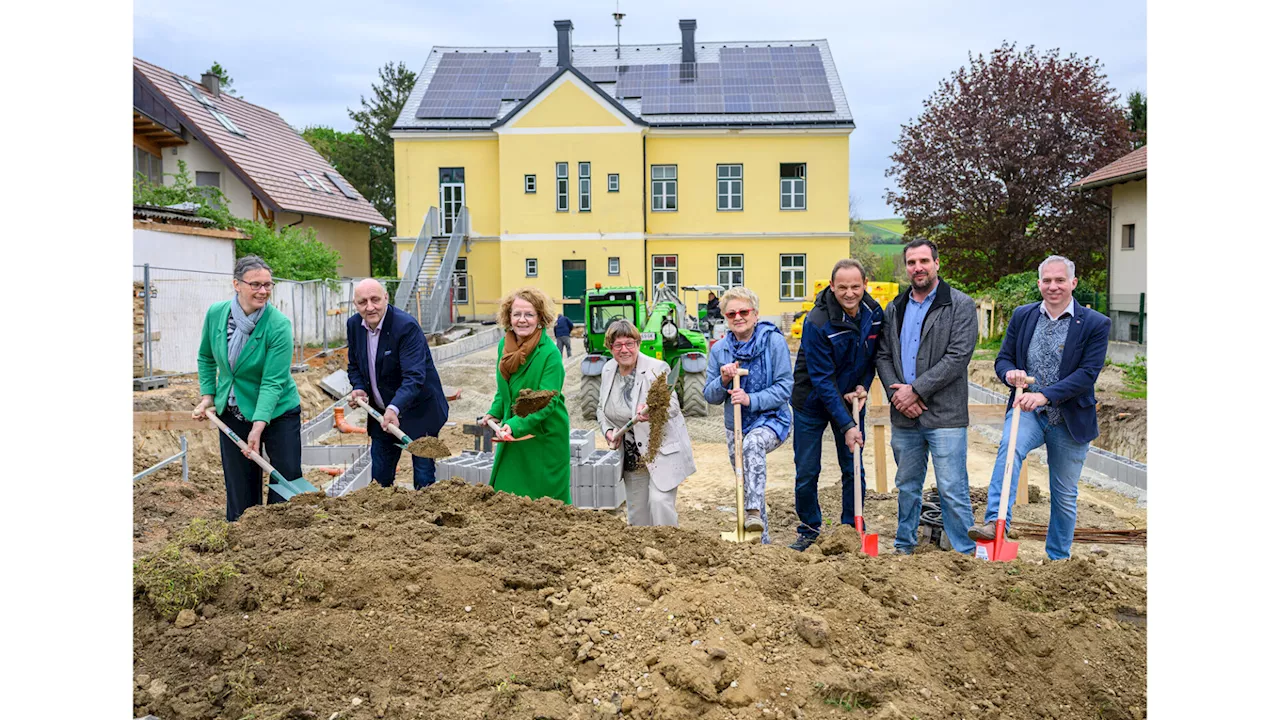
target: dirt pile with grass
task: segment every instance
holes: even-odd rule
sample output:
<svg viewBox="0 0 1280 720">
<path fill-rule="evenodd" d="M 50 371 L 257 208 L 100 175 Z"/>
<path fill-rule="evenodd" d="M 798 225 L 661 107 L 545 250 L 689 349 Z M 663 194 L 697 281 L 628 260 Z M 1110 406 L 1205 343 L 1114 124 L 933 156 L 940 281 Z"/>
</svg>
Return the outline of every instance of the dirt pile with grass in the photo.
<svg viewBox="0 0 1280 720">
<path fill-rule="evenodd" d="M 786 548 L 736 545 L 684 528 L 629 528 L 613 515 L 569 508 L 549 499 L 535 501 L 453 481 L 423 492 L 371 487 L 338 499 L 307 494 L 282 505 L 253 507 L 225 534 L 225 548 L 208 526 L 184 533 L 164 548 L 170 580 L 191 592 L 164 594 L 149 574 L 139 569 L 134 611 L 135 717 L 152 713 L 166 720 L 256 717 L 313 718 L 551 718 L 570 720 L 617 716 L 670 720 L 701 718 L 1143 718 L 1145 711 L 1145 590 L 1118 572 L 1087 559 L 1051 564 L 990 564 L 942 551 L 875 558 L 855 554 L 856 532 L 840 526 L 803 555 Z"/>
<path fill-rule="evenodd" d="M 643 463 L 648 464 L 654 461 L 665 439 L 666 426 L 669 419 L 671 393 L 671 389 L 667 382 L 670 370 L 661 374 L 654 379 L 647 392 L 645 403 L 648 410 L 650 434 L 645 455 L 642 459 Z"/>
</svg>

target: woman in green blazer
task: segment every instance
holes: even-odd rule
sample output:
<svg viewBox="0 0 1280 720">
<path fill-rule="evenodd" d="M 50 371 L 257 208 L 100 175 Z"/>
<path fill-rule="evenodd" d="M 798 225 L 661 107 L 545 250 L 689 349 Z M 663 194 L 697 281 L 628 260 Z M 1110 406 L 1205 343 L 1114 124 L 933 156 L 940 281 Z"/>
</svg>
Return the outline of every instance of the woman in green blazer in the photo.
<svg viewBox="0 0 1280 720">
<path fill-rule="evenodd" d="M 204 421 L 207 408 L 214 407 L 220 418 L 257 453 L 264 447 L 273 465 L 287 479 L 301 478 L 300 398 L 291 373 L 293 342 L 290 320 L 268 302 L 274 285 L 270 267 L 259 257 L 250 255 L 237 260 L 233 276 L 234 299 L 212 305 L 206 314 L 198 356 L 199 381 L 202 398 L 192 417 Z M 228 521 L 236 521 L 249 506 L 262 504 L 262 470 L 225 435 L 220 434 L 220 448 L 224 471 Z M 268 503 L 284 502 L 282 497 L 270 491 Z"/>
<path fill-rule="evenodd" d="M 499 443 L 496 452 L 490 480 L 495 489 L 532 498 L 551 497 L 570 504 L 569 418 L 562 394 L 565 372 L 560 354 L 545 330 L 556 321 L 549 298 L 538 288 L 526 287 L 513 291 L 500 305 L 497 322 L 508 331 L 498 347 L 497 390 L 493 403 L 481 424 L 491 419 L 502 425 L 505 432 L 517 438 L 532 435 L 528 440 Z M 515 415 L 511 406 L 521 389 L 552 390 L 556 393 L 547 406 L 525 417 Z"/>
</svg>

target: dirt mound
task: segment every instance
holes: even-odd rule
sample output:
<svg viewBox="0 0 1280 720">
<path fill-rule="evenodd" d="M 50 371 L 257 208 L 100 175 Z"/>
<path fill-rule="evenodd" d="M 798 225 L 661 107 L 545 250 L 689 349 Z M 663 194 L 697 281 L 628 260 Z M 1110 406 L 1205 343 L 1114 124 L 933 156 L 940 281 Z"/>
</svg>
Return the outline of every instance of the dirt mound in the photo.
<svg viewBox="0 0 1280 720">
<path fill-rule="evenodd" d="M 629 528 L 613 515 L 571 509 L 549 499 L 534 501 L 454 481 L 420 492 L 372 487 L 342 498 L 305 495 L 283 505 L 251 508 L 228 532 L 228 549 L 216 553 L 185 548 L 193 567 L 235 567 L 211 599 L 172 620 L 164 619 L 141 591 L 134 601 L 135 717 L 153 713 L 168 720 L 223 717 L 358 718 L 593 718 L 625 713 L 637 718 L 817 717 L 1142 718 L 1145 711 L 1145 630 L 1131 620 L 1145 616 L 1146 591 L 1111 569 L 1086 559 L 1050 564 L 990 564 L 942 551 L 874 558 L 838 549 L 841 532 L 802 555 L 786 548 L 733 545 L 708 534 L 677 528 Z"/>
</svg>

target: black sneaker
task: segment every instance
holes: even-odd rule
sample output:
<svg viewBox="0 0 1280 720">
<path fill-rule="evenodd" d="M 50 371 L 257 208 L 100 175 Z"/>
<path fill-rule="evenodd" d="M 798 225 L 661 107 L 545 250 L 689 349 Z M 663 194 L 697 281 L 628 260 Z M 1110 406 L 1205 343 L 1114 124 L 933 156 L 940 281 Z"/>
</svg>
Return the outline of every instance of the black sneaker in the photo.
<svg viewBox="0 0 1280 720">
<path fill-rule="evenodd" d="M 799 535 L 796 541 L 790 545 L 788 547 L 799 552 L 803 552 L 816 542 L 817 538 L 804 535 Z"/>
</svg>

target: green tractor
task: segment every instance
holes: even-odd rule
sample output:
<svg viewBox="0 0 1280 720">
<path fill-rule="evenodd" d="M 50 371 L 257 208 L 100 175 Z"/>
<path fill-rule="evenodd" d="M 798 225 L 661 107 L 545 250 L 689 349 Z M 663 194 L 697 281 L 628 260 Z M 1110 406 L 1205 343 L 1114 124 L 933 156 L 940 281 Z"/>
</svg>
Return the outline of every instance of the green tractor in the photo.
<svg viewBox="0 0 1280 720">
<path fill-rule="evenodd" d="M 640 287 L 597 287 L 586 293 L 584 301 L 586 326 L 584 336 L 587 354 L 581 365 L 583 379 L 577 407 L 582 417 L 594 420 L 600 399 L 602 369 L 611 356 L 604 342 L 605 334 L 610 324 L 618 319 L 628 319 L 641 331 L 640 352 L 669 364 L 673 372 L 680 373 L 676 387 L 683 415 L 694 417 L 707 416 L 708 406 L 703 394 L 708 363 L 708 345 L 706 337 L 696 330 L 686 329 L 685 307 L 672 290 L 661 285 L 657 288 L 653 304 L 646 306 L 644 289 Z"/>
</svg>

